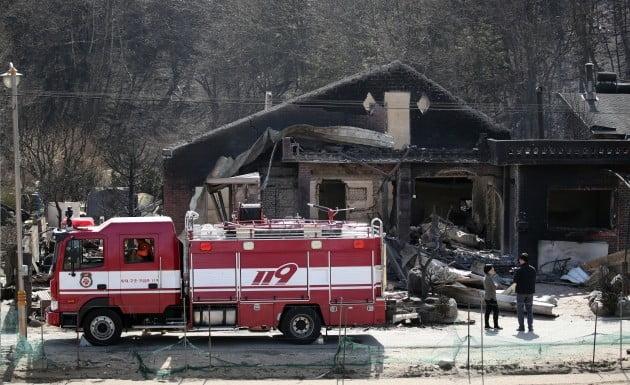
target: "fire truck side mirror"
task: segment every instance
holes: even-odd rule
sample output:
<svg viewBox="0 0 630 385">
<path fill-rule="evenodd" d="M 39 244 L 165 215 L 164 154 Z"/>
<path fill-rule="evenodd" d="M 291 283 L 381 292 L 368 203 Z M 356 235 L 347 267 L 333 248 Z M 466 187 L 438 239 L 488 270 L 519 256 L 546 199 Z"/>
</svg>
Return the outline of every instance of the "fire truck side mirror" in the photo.
<svg viewBox="0 0 630 385">
<path fill-rule="evenodd" d="M 70 267 L 71 273 L 70 272 L 71 277 L 76 275 L 75 270 L 75 265 L 80 262 L 80 249 L 76 247 L 76 243 L 77 241 L 73 239 L 67 243 L 71 246 L 65 250 L 67 254 L 66 256 L 70 261 Z"/>
</svg>

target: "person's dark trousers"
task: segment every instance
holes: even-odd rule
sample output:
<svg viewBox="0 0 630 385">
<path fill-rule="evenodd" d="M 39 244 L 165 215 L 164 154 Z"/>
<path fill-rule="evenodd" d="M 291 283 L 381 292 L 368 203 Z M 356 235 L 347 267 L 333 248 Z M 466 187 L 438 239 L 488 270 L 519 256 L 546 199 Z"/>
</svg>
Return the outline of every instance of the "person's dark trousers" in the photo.
<svg viewBox="0 0 630 385">
<path fill-rule="evenodd" d="M 528 325 L 529 330 L 533 330 L 533 294 L 517 294 L 517 316 L 520 330 L 524 330 L 524 324 L 525 312 L 527 313 L 527 317 Z"/>
<path fill-rule="evenodd" d="M 492 312 L 493 315 L 494 327 L 497 328 L 499 327 L 498 319 L 499 317 L 498 305 L 497 300 L 494 299 L 490 300 L 485 300 L 486 309 L 485 310 L 485 326 L 489 328 L 489 317 Z"/>
</svg>

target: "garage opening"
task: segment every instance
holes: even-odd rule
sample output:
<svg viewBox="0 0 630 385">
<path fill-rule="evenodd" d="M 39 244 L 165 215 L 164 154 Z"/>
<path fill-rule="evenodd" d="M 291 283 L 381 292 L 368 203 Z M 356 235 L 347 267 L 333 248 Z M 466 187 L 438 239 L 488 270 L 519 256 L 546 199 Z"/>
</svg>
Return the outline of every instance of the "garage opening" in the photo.
<svg viewBox="0 0 630 385">
<path fill-rule="evenodd" d="M 472 194 L 473 182 L 467 178 L 450 177 L 446 178 L 426 178 L 416 179 L 415 186 L 415 198 L 412 203 L 412 223 L 416 225 L 422 223 L 434 212 L 441 217 L 450 221 L 459 226 L 465 226 L 472 218 Z"/>
<path fill-rule="evenodd" d="M 613 191 L 604 189 L 598 190 L 556 189 L 551 189 L 548 193 L 548 227 L 553 228 L 591 228 L 608 229 L 612 228 Z"/>
<path fill-rule="evenodd" d="M 334 209 L 337 208 L 341 209 L 346 208 L 346 184 L 340 180 L 323 180 L 318 186 L 318 195 L 319 205 Z M 341 211 L 333 218 L 336 220 L 346 220 L 346 211 Z M 318 213 L 318 219 L 323 220 L 328 219 L 328 216 L 326 212 L 320 210 Z"/>
</svg>

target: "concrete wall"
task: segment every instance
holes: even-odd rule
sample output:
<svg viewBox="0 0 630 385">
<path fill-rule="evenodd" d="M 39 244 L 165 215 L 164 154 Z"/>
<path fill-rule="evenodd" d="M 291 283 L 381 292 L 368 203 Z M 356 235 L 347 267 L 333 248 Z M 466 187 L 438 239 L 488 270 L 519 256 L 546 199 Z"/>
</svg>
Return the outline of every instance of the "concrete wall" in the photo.
<svg viewBox="0 0 630 385">
<path fill-rule="evenodd" d="M 567 268 L 572 268 L 591 260 L 600 257 L 605 256 L 609 254 L 609 247 L 608 243 L 603 241 L 591 242 L 575 242 L 561 241 L 539 240 L 537 250 L 539 271 L 547 273 L 551 273 L 553 269 L 553 261 L 562 260 L 568 258 L 570 259 L 567 264 Z"/>
</svg>

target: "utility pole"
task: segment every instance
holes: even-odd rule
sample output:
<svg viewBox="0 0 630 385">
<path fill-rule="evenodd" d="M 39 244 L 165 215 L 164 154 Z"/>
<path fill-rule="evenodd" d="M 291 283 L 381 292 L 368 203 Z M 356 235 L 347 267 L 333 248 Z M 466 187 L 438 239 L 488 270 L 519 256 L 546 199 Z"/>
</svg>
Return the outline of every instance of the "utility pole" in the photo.
<svg viewBox="0 0 630 385">
<path fill-rule="evenodd" d="M 17 88 L 21 74 L 17 70 L 10 62 L 10 67 L 8 71 L 1 75 L 3 82 L 6 87 L 11 89 L 12 103 L 13 137 L 14 165 L 15 186 L 16 236 L 17 260 L 17 305 L 20 342 L 26 341 L 27 335 L 26 312 L 26 296 L 24 286 L 25 267 L 23 263 L 22 232 L 21 186 L 20 161 L 19 133 L 18 128 L 18 95 Z"/>
<path fill-rule="evenodd" d="M 540 139 L 544 139 L 545 135 L 544 130 L 544 122 L 543 99 L 543 88 L 544 87 L 540 86 L 536 88 L 537 95 L 537 99 L 538 121 L 538 138 Z"/>
</svg>

